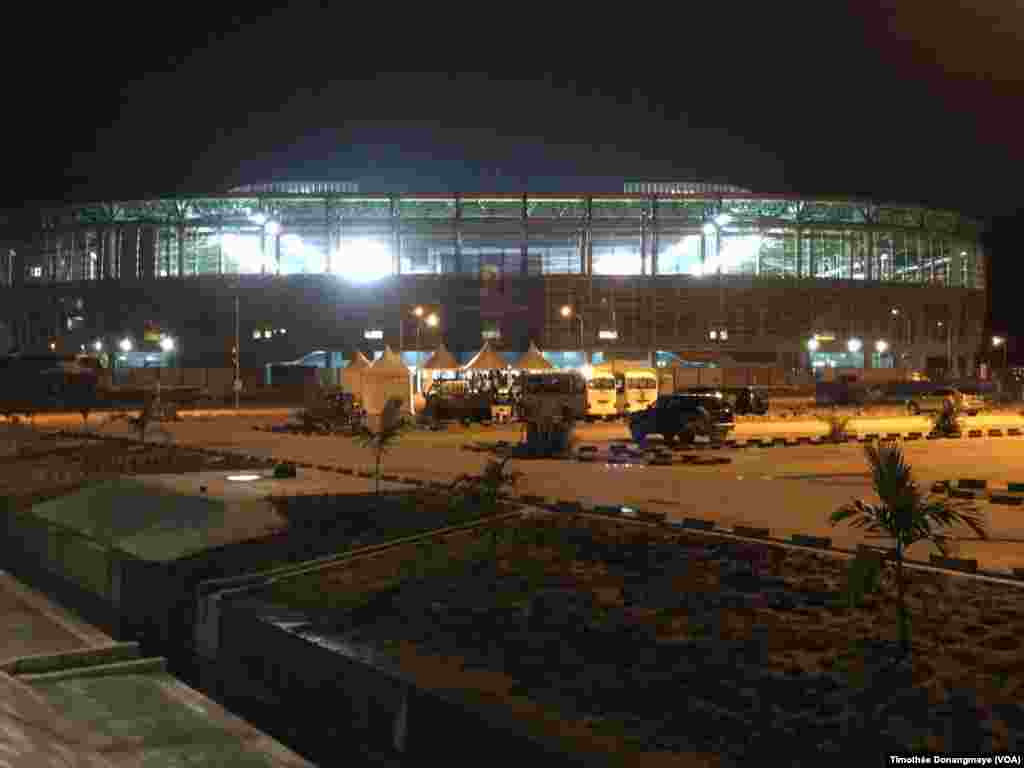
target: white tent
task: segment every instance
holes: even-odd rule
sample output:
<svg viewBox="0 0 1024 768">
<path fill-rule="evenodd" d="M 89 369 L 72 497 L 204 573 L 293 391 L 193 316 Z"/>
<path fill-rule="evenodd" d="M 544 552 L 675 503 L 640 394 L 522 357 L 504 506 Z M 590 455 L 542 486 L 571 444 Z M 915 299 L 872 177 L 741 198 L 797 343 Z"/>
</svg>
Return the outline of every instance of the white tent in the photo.
<svg viewBox="0 0 1024 768">
<path fill-rule="evenodd" d="M 460 367 L 456 359 L 447 349 L 445 345 L 441 343 L 436 351 L 420 367 L 425 370 L 456 370 Z"/>
<path fill-rule="evenodd" d="M 479 352 L 463 367 L 463 370 L 504 370 L 509 367 L 507 361 L 490 347 L 490 342 L 486 342 Z"/>
<path fill-rule="evenodd" d="M 352 393 L 355 398 L 361 401 L 363 397 L 364 383 L 364 378 L 371 365 L 367 358 L 358 350 L 354 351 L 350 364 L 339 371 L 339 381 L 344 391 Z"/>
<path fill-rule="evenodd" d="M 412 378 L 410 370 L 402 362 L 398 355 L 391 351 L 390 347 L 386 347 L 382 357 L 376 361 L 365 371 L 363 379 L 363 405 L 368 415 L 378 415 L 383 412 L 384 407 L 388 400 L 394 398 L 401 400 L 404 412 L 411 412 L 412 404 Z"/>
<path fill-rule="evenodd" d="M 536 346 L 532 340 L 526 353 L 520 357 L 512 367 L 517 370 L 535 371 L 536 370 L 547 370 L 553 367 L 551 363 L 544 357 Z"/>
</svg>

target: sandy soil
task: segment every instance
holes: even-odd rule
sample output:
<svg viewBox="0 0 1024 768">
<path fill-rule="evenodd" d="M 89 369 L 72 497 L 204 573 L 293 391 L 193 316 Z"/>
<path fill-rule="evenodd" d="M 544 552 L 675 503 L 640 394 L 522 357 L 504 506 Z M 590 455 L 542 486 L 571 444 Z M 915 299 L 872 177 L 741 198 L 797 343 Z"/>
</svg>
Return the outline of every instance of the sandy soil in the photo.
<svg viewBox="0 0 1024 768">
<path fill-rule="evenodd" d="M 644 607 L 643 602 L 625 608 L 623 573 L 598 562 L 563 559 L 558 548 L 530 545 L 502 544 L 498 572 L 518 572 L 526 561 L 541 567 L 565 589 L 589 593 L 603 609 L 624 611 L 661 643 L 684 642 L 698 632 L 713 641 L 751 641 L 755 636 L 766 639 L 765 668 L 784 674 L 833 675 L 854 690 L 868 685 L 874 670 L 856 649 L 858 641 L 895 640 L 898 631 L 893 574 L 885 574 L 881 592 L 867 597 L 861 606 L 850 610 L 838 600 L 845 580 L 845 561 L 814 553 L 745 546 L 737 559 L 760 563 L 759 575 L 784 581 L 784 593 L 798 596 L 796 605 L 781 608 L 756 589 L 741 605 L 719 606 L 709 627 L 706 614 L 700 618 L 698 627 L 686 608 Z M 954 691 L 970 691 L 992 721 L 992 751 L 1010 750 L 1022 735 L 992 712 L 1000 706 L 1013 706 L 1024 697 L 1024 610 L 1024 590 L 937 573 L 908 573 L 907 602 L 911 616 L 913 687 L 926 693 L 932 706 L 946 702 Z M 416 624 L 407 617 L 387 622 L 388 638 L 400 640 L 390 648 L 401 666 L 428 687 L 465 692 L 476 702 L 495 702 L 531 720 L 539 731 L 559 736 L 587 751 L 628 750 L 628 738 L 596 733 L 584 722 L 558 714 L 515 692 L 516 680 L 498 668 L 462 668 L 457 646 L 442 654 L 420 647 L 411 636 L 402 637 L 402 628 Z M 718 561 L 694 558 L 671 577 L 672 590 L 680 595 L 704 593 L 713 601 L 723 589 L 723 569 Z M 659 540 L 702 547 L 708 540 L 659 532 L 636 534 L 620 524 L 589 521 L 588 526 L 597 538 L 624 546 L 637 535 L 651 543 Z M 711 758 L 667 752 L 629 752 L 629 765 L 681 765 Z M 332 578 L 326 571 L 314 589 L 320 593 L 361 588 L 353 580 Z M 819 602 L 799 602 L 800 594 L 833 595 Z M 944 749 L 942 739 L 932 735 L 928 743 L 932 749 Z M 374 569 L 382 574 L 388 567 L 380 560 Z"/>
</svg>

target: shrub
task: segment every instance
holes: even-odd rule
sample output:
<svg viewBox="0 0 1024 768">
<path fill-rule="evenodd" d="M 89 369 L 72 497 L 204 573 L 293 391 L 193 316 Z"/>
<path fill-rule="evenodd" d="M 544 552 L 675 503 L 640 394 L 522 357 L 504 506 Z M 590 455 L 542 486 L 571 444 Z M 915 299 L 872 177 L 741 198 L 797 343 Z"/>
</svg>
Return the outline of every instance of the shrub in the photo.
<svg viewBox="0 0 1024 768">
<path fill-rule="evenodd" d="M 829 441 L 836 442 L 844 441 L 848 438 L 848 434 L 847 428 L 851 419 L 848 416 L 840 414 L 834 409 L 826 415 L 817 417 L 828 425 L 828 432 L 826 437 Z"/>
<path fill-rule="evenodd" d="M 944 401 L 942 410 L 932 417 L 934 431 L 939 434 L 948 436 L 959 434 L 963 428 L 956 408 L 952 400 L 948 399 Z"/>
<path fill-rule="evenodd" d="M 911 468 L 905 461 L 902 450 L 897 444 L 865 445 L 865 455 L 871 470 L 873 487 L 880 501 L 877 505 L 856 499 L 834 511 L 830 517 L 831 525 L 847 520 L 854 527 L 862 528 L 867 532 L 883 532 L 895 540 L 896 579 L 898 591 L 899 625 L 900 644 L 904 654 L 909 653 L 909 617 L 905 602 L 905 584 L 903 566 L 903 554 L 905 549 L 918 541 L 931 541 L 943 554 L 947 553 L 946 537 L 938 530 L 959 523 L 967 525 L 981 538 L 987 538 L 981 516 L 974 512 L 971 503 L 957 502 L 937 496 L 930 498 L 921 493 L 912 477 Z"/>
<path fill-rule="evenodd" d="M 851 609 L 858 607 L 862 602 L 865 595 L 875 593 L 880 586 L 881 568 L 881 559 L 867 552 L 858 552 L 854 559 L 849 563 L 846 573 L 846 580 L 844 595 L 847 607 Z"/>
</svg>

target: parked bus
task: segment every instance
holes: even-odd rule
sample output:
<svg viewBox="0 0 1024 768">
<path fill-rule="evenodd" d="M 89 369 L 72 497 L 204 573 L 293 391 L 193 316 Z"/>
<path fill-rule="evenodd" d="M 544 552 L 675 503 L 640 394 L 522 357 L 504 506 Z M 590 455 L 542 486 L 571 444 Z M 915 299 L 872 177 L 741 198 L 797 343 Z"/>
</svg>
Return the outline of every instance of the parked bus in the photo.
<svg viewBox="0 0 1024 768">
<path fill-rule="evenodd" d="M 625 415 L 644 410 L 654 403 L 658 395 L 658 379 L 656 373 L 652 370 L 631 370 L 625 372 L 624 397 L 624 411 Z"/>
<path fill-rule="evenodd" d="M 587 420 L 613 420 L 619 416 L 616 393 L 616 383 L 614 373 L 595 372 L 587 382 Z"/>
</svg>

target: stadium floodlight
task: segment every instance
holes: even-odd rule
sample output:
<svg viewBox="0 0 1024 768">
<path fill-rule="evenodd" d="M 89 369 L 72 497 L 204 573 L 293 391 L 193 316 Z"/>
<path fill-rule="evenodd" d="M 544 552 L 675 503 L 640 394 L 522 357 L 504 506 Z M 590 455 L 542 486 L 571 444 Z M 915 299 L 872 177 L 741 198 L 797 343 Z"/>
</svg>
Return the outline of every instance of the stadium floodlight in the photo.
<svg viewBox="0 0 1024 768">
<path fill-rule="evenodd" d="M 719 214 L 715 219 L 715 223 L 720 227 L 724 227 L 732 221 L 732 217 L 728 214 Z"/>
<path fill-rule="evenodd" d="M 266 223 L 267 219 L 265 215 L 261 213 L 257 213 L 250 218 L 250 221 L 260 226 L 262 226 Z"/>
<path fill-rule="evenodd" d="M 129 352 L 132 350 L 133 346 L 131 339 L 127 338 L 123 338 L 120 343 L 120 349 L 124 352 Z"/>
<path fill-rule="evenodd" d="M 861 340 L 856 338 L 852 338 L 848 341 L 847 345 L 848 351 L 852 353 L 856 353 L 861 350 L 862 344 Z"/>
<path fill-rule="evenodd" d="M 815 337 L 810 339 L 807 343 L 807 347 L 809 351 L 813 352 L 817 351 L 820 345 L 818 339 Z"/>
<path fill-rule="evenodd" d="M 715 234 L 716 228 L 713 223 L 709 222 L 704 225 L 703 230 L 705 234 L 709 236 Z"/>
<path fill-rule="evenodd" d="M 393 265 L 390 250 L 384 243 L 368 238 L 357 238 L 346 243 L 342 253 L 338 253 L 334 263 L 345 265 L 341 275 L 354 282 L 361 283 L 372 282 L 393 275 Z"/>
<path fill-rule="evenodd" d="M 167 336 L 161 338 L 160 343 L 161 349 L 165 352 L 170 352 L 174 350 L 175 345 L 174 338 Z"/>
<path fill-rule="evenodd" d="M 279 223 L 275 221 L 267 221 L 265 227 L 266 233 L 272 237 L 280 233 L 281 227 Z"/>
</svg>

